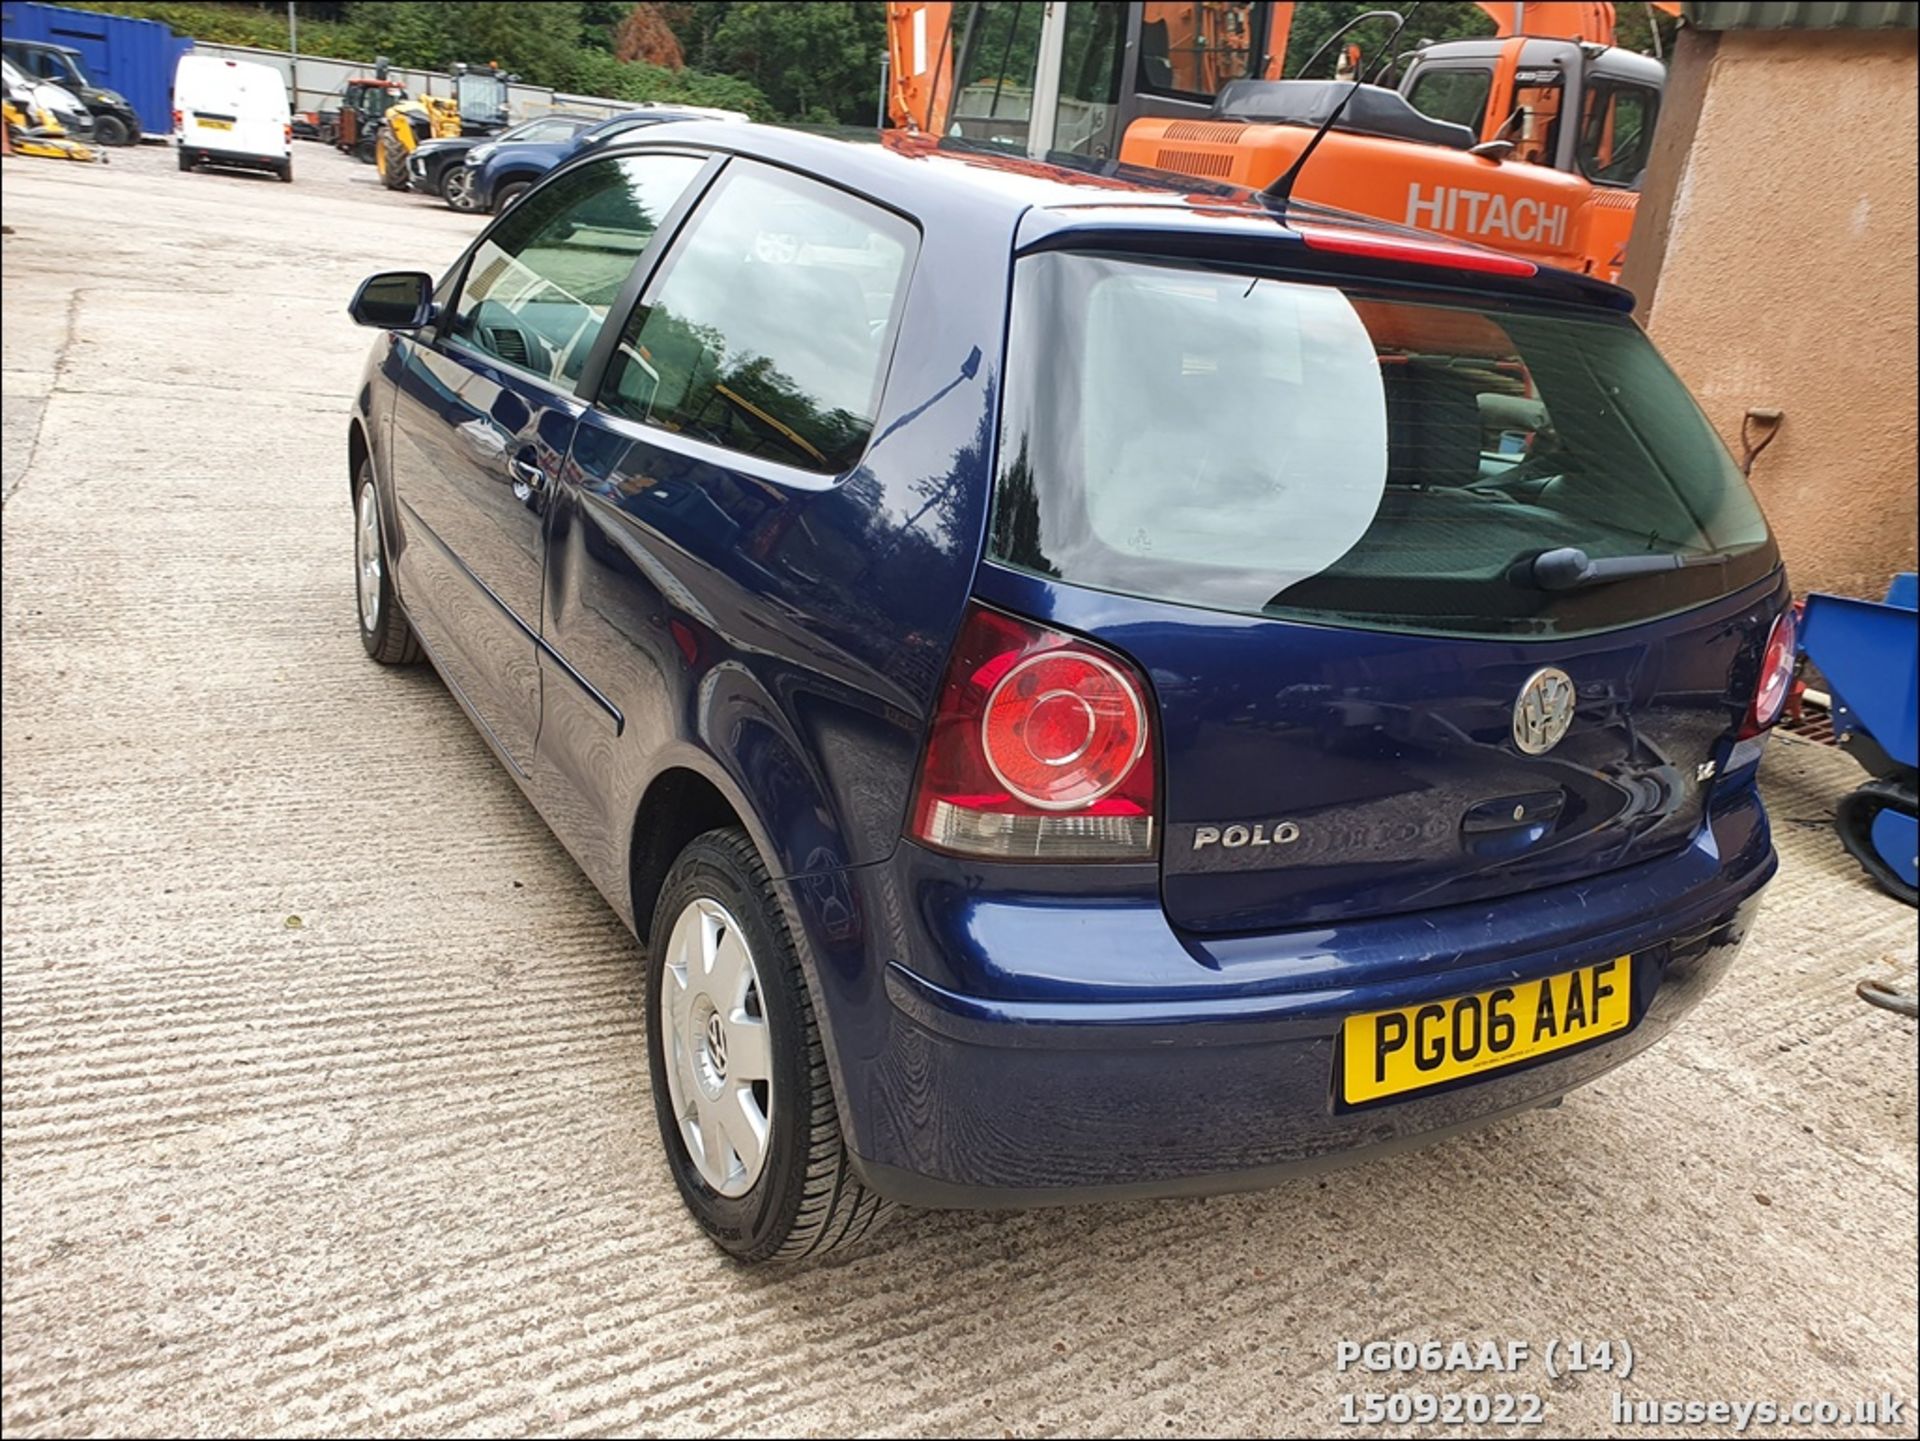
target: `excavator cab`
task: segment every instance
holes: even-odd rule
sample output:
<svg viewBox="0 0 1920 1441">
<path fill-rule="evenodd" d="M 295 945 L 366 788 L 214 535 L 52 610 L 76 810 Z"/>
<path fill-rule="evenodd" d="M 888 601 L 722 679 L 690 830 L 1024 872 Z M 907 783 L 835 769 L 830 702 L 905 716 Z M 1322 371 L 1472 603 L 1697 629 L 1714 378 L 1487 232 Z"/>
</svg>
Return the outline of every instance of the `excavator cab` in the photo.
<svg viewBox="0 0 1920 1441">
<path fill-rule="evenodd" d="M 518 77 L 502 73 L 495 62 L 481 68 L 463 63 L 454 64 L 452 71 L 454 96 L 459 127 L 456 134 L 466 136 L 489 136 L 505 128 L 509 122 L 509 83 Z"/>
<path fill-rule="evenodd" d="M 1258 3 L 1025 4 L 1015 0 L 982 0 L 976 4 L 894 6 L 896 12 L 916 12 L 895 28 L 912 37 L 895 58 L 898 99 L 912 92 L 924 96 L 919 128 L 1019 151 L 1037 159 L 1062 154 L 1098 160 L 1117 157 L 1128 122 L 1141 115 L 1206 115 L 1214 95 L 1230 82 L 1265 73 L 1269 48 L 1267 28 L 1274 6 Z M 912 68 L 913 58 L 927 59 L 929 44 L 939 47 L 929 67 Z"/>
<path fill-rule="evenodd" d="M 1366 54 L 1364 83 L 1332 76 L 1351 73 L 1353 48 L 1323 46 L 1300 79 L 1281 77 L 1295 6 L 1234 0 L 1026 4 L 1012 0 L 890 4 L 890 115 L 894 123 L 1043 159 L 1126 162 L 1261 189 L 1287 171 L 1323 122 L 1334 126 L 1292 190 L 1300 198 L 1479 241 L 1535 260 L 1613 278 L 1618 274 L 1658 111 L 1665 70 L 1659 61 L 1611 47 L 1611 6 L 1543 3 L 1482 5 L 1503 33 L 1483 39 L 1420 44 L 1400 59 L 1398 83 L 1385 85 L 1378 56 Z M 1554 31 L 1545 35 L 1506 32 L 1531 24 Z"/>
<path fill-rule="evenodd" d="M 1432 118 L 1466 126 L 1483 142 L 1512 141 L 1509 159 L 1576 173 L 1598 185 L 1633 189 L 1645 169 L 1666 73 L 1660 61 L 1610 47 L 1563 38 L 1511 37 L 1447 42 L 1420 47 L 1408 58 L 1398 89 L 1414 109 Z"/>
</svg>

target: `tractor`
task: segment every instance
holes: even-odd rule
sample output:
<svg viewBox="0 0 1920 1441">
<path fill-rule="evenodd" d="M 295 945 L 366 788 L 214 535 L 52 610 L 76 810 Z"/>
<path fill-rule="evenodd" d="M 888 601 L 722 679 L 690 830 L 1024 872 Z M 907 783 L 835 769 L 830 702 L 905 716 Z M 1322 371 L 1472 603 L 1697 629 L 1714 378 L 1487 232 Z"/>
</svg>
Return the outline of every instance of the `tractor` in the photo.
<svg viewBox="0 0 1920 1441">
<path fill-rule="evenodd" d="M 388 78 L 386 62 L 378 61 L 374 77 L 351 77 L 344 82 L 338 95 L 338 107 L 330 112 L 333 120 L 331 138 L 337 149 L 352 154 L 364 163 L 373 163 L 377 155 L 378 137 L 387 111 L 408 99 L 408 93 L 400 83 Z M 321 134 L 326 135 L 327 129 L 323 122 Z"/>
</svg>

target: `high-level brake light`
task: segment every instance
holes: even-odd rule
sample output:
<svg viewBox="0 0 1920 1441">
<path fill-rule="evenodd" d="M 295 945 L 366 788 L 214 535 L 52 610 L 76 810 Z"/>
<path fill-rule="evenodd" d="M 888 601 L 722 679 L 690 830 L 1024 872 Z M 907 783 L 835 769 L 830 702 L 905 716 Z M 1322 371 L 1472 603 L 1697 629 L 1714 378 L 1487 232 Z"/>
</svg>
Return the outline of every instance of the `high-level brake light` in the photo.
<svg viewBox="0 0 1920 1441">
<path fill-rule="evenodd" d="M 1410 263 L 1500 275 L 1534 276 L 1539 268 L 1530 261 L 1495 251 L 1452 244 L 1436 238 L 1430 241 L 1417 237 L 1313 226 L 1300 230 L 1302 241 L 1311 249 L 1372 259 Z"/>
</svg>

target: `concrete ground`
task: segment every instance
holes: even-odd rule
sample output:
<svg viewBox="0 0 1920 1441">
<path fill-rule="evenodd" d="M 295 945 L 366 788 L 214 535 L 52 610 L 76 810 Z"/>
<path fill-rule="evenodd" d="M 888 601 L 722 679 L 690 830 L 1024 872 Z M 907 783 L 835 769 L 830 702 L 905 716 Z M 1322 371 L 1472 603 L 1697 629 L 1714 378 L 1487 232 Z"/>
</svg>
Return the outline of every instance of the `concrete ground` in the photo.
<svg viewBox="0 0 1920 1441">
<path fill-rule="evenodd" d="M 1912 982 L 1915 916 L 1868 885 L 1824 823 L 1856 773 L 1842 753 L 1776 740 L 1766 775 L 1784 866 L 1744 962 L 1675 1039 L 1565 1103 L 1431 1150 L 1247 1196 L 1034 1213 L 909 1215 L 851 1259 L 797 1271 L 739 1271 L 699 1237 L 674 1198 L 649 1109 L 636 947 L 500 770 L 431 672 L 387 673 L 366 662 L 355 635 L 343 435 L 366 335 L 342 313 L 355 281 L 378 266 L 441 267 L 479 226 L 425 200 L 382 193 L 367 168 L 303 144 L 297 183 L 176 171 L 166 151 L 119 152 L 110 167 L 5 160 L 4 325 L 4 1335 L 0 1421 L 8 1435 L 103 1433 L 1339 1433 L 1343 1393 L 1539 1393 L 1547 1436 L 1615 1432 L 1610 1395 L 1708 1401 L 1903 1398 L 1899 1421 L 1821 1434 L 1916 1434 L 1916 1026 L 1855 999 L 1861 977 Z M 1334 1367 L 1339 1340 L 1629 1341 L 1633 1374 L 1363 1376 Z"/>
</svg>

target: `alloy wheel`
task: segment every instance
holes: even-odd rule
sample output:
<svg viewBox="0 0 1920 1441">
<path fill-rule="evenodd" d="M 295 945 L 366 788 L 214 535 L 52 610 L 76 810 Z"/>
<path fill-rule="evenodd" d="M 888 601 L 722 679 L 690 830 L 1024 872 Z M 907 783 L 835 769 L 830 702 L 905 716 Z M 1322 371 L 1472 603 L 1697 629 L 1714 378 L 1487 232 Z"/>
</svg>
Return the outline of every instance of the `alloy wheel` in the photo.
<svg viewBox="0 0 1920 1441">
<path fill-rule="evenodd" d="M 463 212 L 470 211 L 474 205 L 471 176 L 463 166 L 450 171 L 443 184 L 443 198 L 450 207 Z"/>
</svg>

